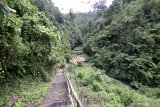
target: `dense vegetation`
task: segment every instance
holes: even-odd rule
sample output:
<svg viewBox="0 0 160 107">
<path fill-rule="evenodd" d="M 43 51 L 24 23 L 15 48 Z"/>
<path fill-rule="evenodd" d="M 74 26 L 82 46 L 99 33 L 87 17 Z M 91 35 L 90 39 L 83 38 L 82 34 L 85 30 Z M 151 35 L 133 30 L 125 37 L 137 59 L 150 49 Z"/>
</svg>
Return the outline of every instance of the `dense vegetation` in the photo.
<svg viewBox="0 0 160 107">
<path fill-rule="evenodd" d="M 156 98 L 155 94 L 154 94 L 158 89 L 153 89 L 155 90 L 149 89 L 145 90 L 145 87 L 143 87 L 143 90 L 139 91 L 137 91 L 126 85 L 121 82 L 109 77 L 110 76 L 105 75 L 105 71 L 104 70 L 100 70 L 96 68 L 91 66 L 91 64 L 84 64 L 81 68 L 81 66 L 78 67 L 70 66 L 68 74 L 78 93 L 81 100 L 85 107 L 130 107 L 146 107 L 146 105 L 153 107 L 158 107 L 160 99 Z M 147 93 L 142 93 L 142 92 L 146 92 Z"/>
<path fill-rule="evenodd" d="M 8 4 L 7 5 L 12 9 L 16 10 L 16 13 L 9 13 L 7 17 L 5 17 L 1 25 L 0 26 L 0 36 L 1 40 L 0 49 L 0 78 L 1 82 L 4 78 L 6 79 L 11 77 L 12 76 L 18 76 L 22 77 L 29 74 L 30 75 L 37 76 L 42 73 L 46 71 L 48 69 L 58 61 L 60 61 L 60 59 L 63 54 L 69 47 L 67 47 L 69 43 L 67 39 L 65 39 L 65 37 L 64 33 L 57 30 L 56 28 L 47 17 L 46 17 L 44 12 L 39 12 L 37 8 L 31 4 L 29 0 L 21 1 L 23 0 L 14 0 L 7 2 L 3 2 L 5 3 L 4 5 Z"/>
<path fill-rule="evenodd" d="M 141 84 L 151 86 L 160 86 L 160 44 L 160 15 L 160 0 L 114 0 L 112 5 L 104 10 L 98 18 L 94 19 L 94 21 L 91 20 L 86 27 L 90 28 L 85 33 L 83 36 L 85 41 L 84 50 L 88 55 L 92 56 L 93 61 L 95 66 L 99 68 L 104 69 L 108 75 L 117 79 L 124 81 L 128 83 L 136 88 Z"/>
<path fill-rule="evenodd" d="M 100 0 L 93 5 L 95 12 L 83 13 L 74 13 L 71 9 L 68 14 L 62 14 L 57 7 L 55 7 L 51 0 L 2 0 L 0 3 L 0 106 L 6 102 L 11 95 L 19 95 L 20 97 L 15 106 L 25 106 L 26 102 L 35 103 L 36 107 L 46 91 L 49 85 L 48 83 L 42 83 L 42 81 L 39 77 L 47 76 L 48 73 L 53 75 L 53 66 L 62 61 L 64 62 L 64 56 L 68 58 L 69 74 L 75 86 L 81 95 L 83 104 L 87 106 L 98 106 L 96 105 L 108 106 L 113 105 L 118 107 L 128 106 L 139 103 L 148 102 L 148 103 L 159 102 L 160 94 L 160 84 L 160 0 L 113 0 L 111 7 L 106 7 L 105 4 L 106 0 Z M 69 63 L 72 55 L 69 55 L 70 50 L 83 44 L 83 50 L 89 57 L 87 60 L 89 64 L 82 65 L 82 67 L 76 67 L 79 64 Z M 34 86 L 36 91 L 32 91 Z M 32 101 L 32 99 L 37 99 L 37 101 Z"/>
<path fill-rule="evenodd" d="M 59 11 L 58 8 L 54 7 L 53 3 L 50 1 L 42 0 L 37 2 L 40 3 L 45 2 L 45 8 L 41 3 L 39 8 L 38 5 L 31 4 L 30 0 L 15 0 L 9 1 L 5 0 L 0 2 L 0 106 L 4 106 L 7 100 L 8 101 L 11 96 L 19 96 L 19 99 L 15 106 L 19 107 L 24 106 L 28 103 L 34 104 L 36 106 L 38 104 L 45 93 L 49 85 L 48 83 L 42 83 L 42 79 L 49 78 L 47 75 L 49 73 L 50 77 L 56 71 L 51 69 L 56 63 L 60 62 L 63 58 L 64 54 L 70 51 L 71 47 L 68 35 L 64 31 L 59 28 L 61 28 L 60 23 L 68 22 L 68 23 L 72 24 L 70 20 L 65 20 L 62 15 Z M 46 10 L 38 10 L 43 7 Z M 62 21 L 59 21 L 61 17 Z M 34 91 L 32 91 L 34 86 Z"/>
<path fill-rule="evenodd" d="M 31 0 L 32 4 L 36 5 L 39 11 L 44 11 L 46 13 L 46 17 L 57 27 L 59 31 L 61 31 L 65 32 L 65 37 L 67 40 L 68 38 L 71 45 L 72 50 L 73 48 L 82 44 L 81 32 L 80 31 L 77 27 L 76 24 L 73 23 L 73 21 L 75 17 L 74 13 L 73 11 L 69 11 L 71 12 L 65 15 L 62 14 L 57 7 L 55 7 L 53 3 L 52 4 L 51 0 L 45 1 L 47 0 Z"/>
</svg>

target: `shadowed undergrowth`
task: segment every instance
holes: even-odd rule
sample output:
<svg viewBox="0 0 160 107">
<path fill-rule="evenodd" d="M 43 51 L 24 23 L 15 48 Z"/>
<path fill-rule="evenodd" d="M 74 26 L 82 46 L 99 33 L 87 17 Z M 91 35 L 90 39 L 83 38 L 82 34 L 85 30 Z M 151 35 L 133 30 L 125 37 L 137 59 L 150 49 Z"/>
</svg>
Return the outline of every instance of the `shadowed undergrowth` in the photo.
<svg viewBox="0 0 160 107">
<path fill-rule="evenodd" d="M 49 83 L 41 82 L 43 81 L 37 78 L 33 80 L 31 77 L 26 77 L 22 79 L 16 79 L 13 81 L 8 82 L 3 85 L 0 86 L 0 106 L 4 106 L 7 102 L 11 96 L 18 96 L 18 100 L 15 104 L 14 107 L 24 107 L 26 105 L 30 105 L 35 106 L 35 107 L 39 105 L 41 101 L 49 86 Z"/>
</svg>

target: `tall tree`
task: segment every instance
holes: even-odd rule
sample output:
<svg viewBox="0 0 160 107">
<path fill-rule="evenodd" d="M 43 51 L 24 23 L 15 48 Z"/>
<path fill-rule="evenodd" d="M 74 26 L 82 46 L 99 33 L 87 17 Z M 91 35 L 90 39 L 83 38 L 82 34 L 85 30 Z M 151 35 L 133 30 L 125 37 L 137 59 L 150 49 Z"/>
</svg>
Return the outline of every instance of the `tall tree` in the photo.
<svg viewBox="0 0 160 107">
<path fill-rule="evenodd" d="M 108 1 L 104 0 L 100 0 L 98 1 L 97 1 L 92 5 L 93 9 L 97 12 L 99 12 L 103 11 L 106 7 L 106 2 Z"/>
<path fill-rule="evenodd" d="M 75 17 L 72 7 L 69 11 L 70 20 L 72 21 L 76 18 Z"/>
</svg>

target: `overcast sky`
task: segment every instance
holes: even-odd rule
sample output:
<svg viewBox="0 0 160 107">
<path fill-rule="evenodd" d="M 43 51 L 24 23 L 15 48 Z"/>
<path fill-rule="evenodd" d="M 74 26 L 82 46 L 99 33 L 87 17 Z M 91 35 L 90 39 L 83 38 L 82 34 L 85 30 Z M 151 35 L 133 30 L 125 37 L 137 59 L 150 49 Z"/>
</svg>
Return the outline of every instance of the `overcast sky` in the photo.
<svg viewBox="0 0 160 107">
<path fill-rule="evenodd" d="M 60 11 L 63 13 L 67 13 L 70 11 L 68 10 L 72 8 L 74 12 L 89 12 L 91 9 L 91 5 L 94 4 L 95 1 L 99 1 L 97 0 L 51 0 L 53 1 L 55 6 L 59 7 Z M 106 5 L 109 6 L 111 5 L 113 0 L 107 0 L 107 1 Z"/>
</svg>

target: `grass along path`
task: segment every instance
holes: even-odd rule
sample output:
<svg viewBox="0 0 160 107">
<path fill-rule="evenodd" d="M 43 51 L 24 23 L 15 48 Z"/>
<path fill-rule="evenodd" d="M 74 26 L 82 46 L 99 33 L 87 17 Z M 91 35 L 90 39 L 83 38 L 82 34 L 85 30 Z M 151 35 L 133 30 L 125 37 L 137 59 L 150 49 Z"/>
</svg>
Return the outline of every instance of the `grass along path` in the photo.
<svg viewBox="0 0 160 107">
<path fill-rule="evenodd" d="M 68 72 L 68 76 L 69 76 L 72 82 L 73 85 L 74 83 L 74 87 L 78 93 L 80 98 L 82 102 L 85 107 L 124 107 L 128 106 L 137 107 L 146 107 L 146 103 L 148 106 L 157 107 L 158 107 L 160 100 L 160 99 L 152 97 L 148 97 L 140 92 L 133 89 L 119 81 L 109 77 L 110 76 L 107 76 L 103 70 L 100 70 L 95 68 L 91 66 L 92 65 L 87 63 L 80 67 L 75 67 L 72 65 L 70 65 Z"/>
<path fill-rule="evenodd" d="M 32 89 L 25 90 L 22 92 L 20 94 L 21 97 L 19 98 L 18 103 L 17 101 L 14 107 L 22 107 L 26 105 L 32 107 L 38 107 L 41 102 L 42 99 L 48 88 L 49 84 L 47 83 L 41 83 L 39 84 L 34 84 L 38 86 L 33 86 Z"/>
<path fill-rule="evenodd" d="M 0 89 L 0 107 L 3 107 L 7 102 L 10 98 L 12 96 L 18 96 L 18 99 L 14 106 L 15 107 L 23 107 L 27 105 L 33 107 L 31 106 L 35 107 L 39 107 L 38 106 L 47 90 L 49 85 L 49 83 L 45 83 L 41 81 L 41 80 L 37 78 L 37 80 L 34 80 L 28 77 L 27 78 L 21 79 L 14 81 L 14 83 L 12 82 L 5 83 L 5 85 L 1 86 Z"/>
<path fill-rule="evenodd" d="M 39 107 L 43 98 L 49 87 L 50 85 L 51 87 L 51 82 L 43 82 L 43 81 L 40 75 L 38 77 L 38 75 L 36 76 L 27 76 L 22 78 L 14 77 L 10 78 L 10 80 L 8 80 L 2 84 L 0 84 L 0 107 L 4 107 L 4 106 L 12 96 L 17 96 L 18 98 L 18 99 L 13 107 L 23 107 L 27 106 L 32 107 Z M 55 74 L 55 72 L 57 68 L 57 66 L 53 66 L 48 72 L 49 80 L 53 80 L 52 79 Z"/>
<path fill-rule="evenodd" d="M 10 98 L 10 97 L 14 96 L 18 96 L 18 99 L 15 104 L 14 107 L 23 107 L 27 105 L 33 106 L 34 107 L 38 107 L 38 106 L 40 103 L 50 84 L 50 83 L 41 82 L 43 81 L 38 77 L 34 78 L 36 79 L 31 79 L 34 77 L 25 77 L 22 79 L 23 78 L 19 79 L 15 79 L 8 81 L 5 83 L 0 85 L 0 107 L 2 107 L 7 103 Z"/>
</svg>

